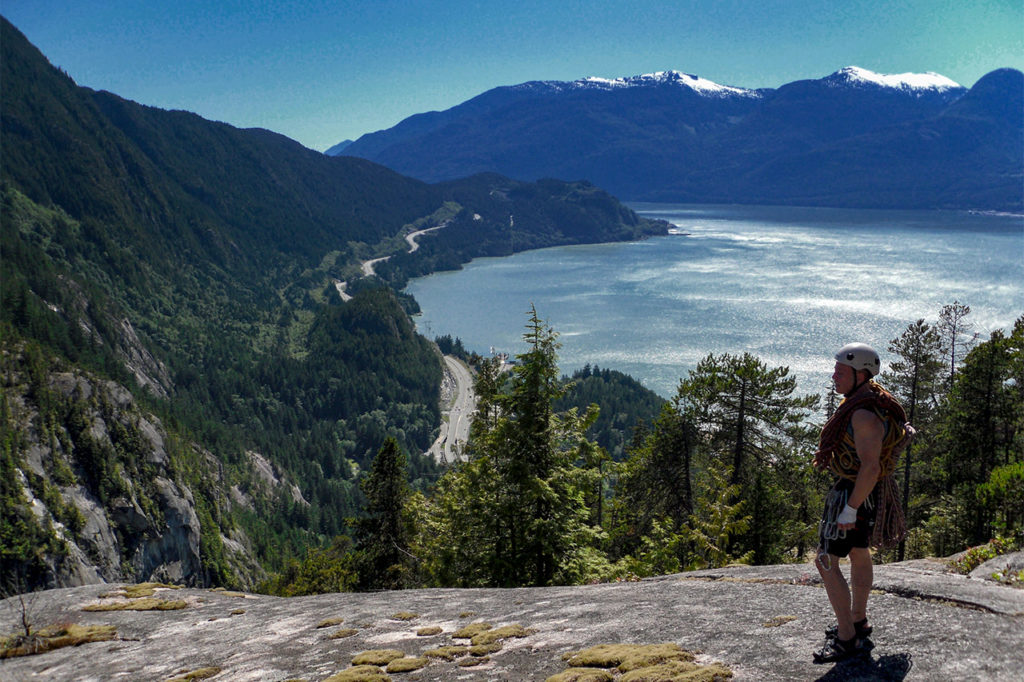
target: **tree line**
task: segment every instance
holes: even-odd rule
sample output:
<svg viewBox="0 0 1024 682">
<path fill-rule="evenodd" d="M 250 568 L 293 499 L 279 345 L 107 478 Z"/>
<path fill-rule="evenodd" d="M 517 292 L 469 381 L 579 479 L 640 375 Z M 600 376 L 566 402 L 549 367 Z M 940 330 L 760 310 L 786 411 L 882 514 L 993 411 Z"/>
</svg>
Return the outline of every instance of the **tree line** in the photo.
<svg viewBox="0 0 1024 682">
<path fill-rule="evenodd" d="M 467 448 L 468 460 L 447 471 L 429 491 L 415 491 L 408 485 L 406 456 L 396 440 L 387 440 L 360 484 L 367 502 L 351 533 L 291 564 L 263 587 L 279 594 L 361 589 L 394 589 L 431 586 L 527 586 L 620 580 L 738 562 L 770 563 L 803 561 L 816 545 L 816 528 L 828 480 L 810 464 L 822 423 L 835 407 L 834 395 L 798 395 L 795 379 L 786 367 L 770 367 L 750 353 L 707 355 L 684 379 L 653 421 L 636 425 L 620 462 L 588 435 L 599 408 L 563 407 L 568 384 L 557 372 L 557 335 L 532 309 L 524 338 L 528 346 L 509 376 L 499 376 L 497 362 L 482 361 L 475 384 L 480 401 Z M 1020 546 L 1024 519 L 1024 315 L 1008 331 L 996 330 L 984 341 L 972 332 L 969 307 L 958 302 L 943 308 L 936 322 L 917 320 L 887 346 L 893 362 L 878 380 L 898 397 L 921 434 L 898 465 L 910 533 L 902 547 L 882 553 L 881 560 L 943 556 L 998 537 L 1004 546 Z"/>
</svg>

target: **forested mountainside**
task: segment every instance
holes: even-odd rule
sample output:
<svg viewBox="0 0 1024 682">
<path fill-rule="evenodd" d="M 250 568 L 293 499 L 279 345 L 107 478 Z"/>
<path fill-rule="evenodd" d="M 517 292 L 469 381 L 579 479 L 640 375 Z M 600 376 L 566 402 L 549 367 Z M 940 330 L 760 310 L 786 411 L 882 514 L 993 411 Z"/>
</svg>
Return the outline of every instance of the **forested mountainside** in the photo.
<svg viewBox="0 0 1024 682">
<path fill-rule="evenodd" d="M 4 19 L 0 39 L 2 51 L 2 242 L 0 315 L 3 361 L 3 481 L 0 538 L 4 577 L 28 587 L 88 580 L 165 578 L 188 583 L 251 585 L 288 558 L 343 531 L 364 501 L 356 481 L 388 436 L 410 453 L 409 478 L 420 488 L 438 475 L 436 464 L 420 456 L 437 433 L 442 366 L 436 345 L 415 333 L 406 301 L 387 285 L 435 268 L 456 266 L 476 256 L 560 244 L 634 238 L 665 231 L 665 224 L 639 218 L 601 190 L 583 183 L 524 183 L 493 175 L 433 186 L 360 159 L 326 157 L 267 130 L 241 130 L 185 112 L 159 110 L 75 85 Z M 447 227 L 421 239 L 424 263 L 403 255 L 378 278 L 359 279 L 361 260 L 406 251 L 405 234 L 440 223 Z M 355 298 L 342 302 L 336 284 L 346 280 Z M 429 246 L 443 234 L 443 248 Z"/>
<path fill-rule="evenodd" d="M 989 73 L 968 89 L 933 74 L 908 74 L 904 82 L 850 66 L 821 79 L 796 81 L 774 89 L 747 90 L 719 85 L 687 74 L 666 72 L 616 80 L 588 79 L 572 82 L 533 82 L 493 89 L 448 110 L 414 115 L 389 129 L 367 134 L 332 153 L 369 158 L 407 175 L 434 182 L 481 172 L 496 172 L 525 181 L 546 177 L 584 178 L 628 201 L 765 204 L 877 208 L 939 208 L 1020 211 L 1024 206 L 1024 73 L 1010 68 Z"/>
</svg>

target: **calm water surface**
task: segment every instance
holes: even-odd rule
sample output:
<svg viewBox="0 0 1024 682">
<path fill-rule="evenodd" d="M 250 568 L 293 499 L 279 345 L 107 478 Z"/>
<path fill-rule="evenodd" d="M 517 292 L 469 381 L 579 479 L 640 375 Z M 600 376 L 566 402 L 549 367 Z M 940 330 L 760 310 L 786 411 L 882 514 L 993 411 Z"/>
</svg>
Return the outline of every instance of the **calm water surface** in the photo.
<svg viewBox="0 0 1024 682">
<path fill-rule="evenodd" d="M 886 345 L 916 319 L 936 320 L 941 306 L 957 300 L 972 307 L 969 319 L 983 335 L 994 329 L 1008 329 L 1024 311 L 1024 218 L 949 212 L 890 211 L 637 204 L 631 206 L 643 215 L 668 220 L 682 233 L 629 243 L 561 247 L 474 261 L 458 272 L 439 273 L 412 281 L 407 289 L 421 305 L 418 330 L 431 337 L 447 334 L 461 338 L 468 350 L 523 352 L 522 337 L 530 305 L 561 335 L 560 367 L 565 374 L 588 363 L 627 372 L 667 398 L 674 394 L 679 381 L 707 354 L 752 352 L 771 366 L 790 366 L 805 393 L 827 389 L 834 349 L 853 339 L 872 343 L 887 361 Z"/>
</svg>

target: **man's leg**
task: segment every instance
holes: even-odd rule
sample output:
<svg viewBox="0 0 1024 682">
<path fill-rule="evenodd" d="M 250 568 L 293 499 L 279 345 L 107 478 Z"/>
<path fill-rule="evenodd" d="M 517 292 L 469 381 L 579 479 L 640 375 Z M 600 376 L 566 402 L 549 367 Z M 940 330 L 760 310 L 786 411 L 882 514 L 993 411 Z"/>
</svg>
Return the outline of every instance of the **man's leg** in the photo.
<svg viewBox="0 0 1024 682">
<path fill-rule="evenodd" d="M 823 582 L 829 600 L 837 619 L 838 631 L 837 635 L 839 640 L 848 641 L 855 637 L 854 620 L 851 605 L 851 594 L 848 584 L 839 567 L 839 558 L 834 555 L 823 553 L 818 553 L 815 563 Z"/>
<path fill-rule="evenodd" d="M 852 548 L 849 556 L 851 564 L 850 579 L 852 590 L 852 621 L 860 621 L 866 619 L 866 609 L 873 583 L 873 564 L 870 552 L 867 548 Z"/>
</svg>

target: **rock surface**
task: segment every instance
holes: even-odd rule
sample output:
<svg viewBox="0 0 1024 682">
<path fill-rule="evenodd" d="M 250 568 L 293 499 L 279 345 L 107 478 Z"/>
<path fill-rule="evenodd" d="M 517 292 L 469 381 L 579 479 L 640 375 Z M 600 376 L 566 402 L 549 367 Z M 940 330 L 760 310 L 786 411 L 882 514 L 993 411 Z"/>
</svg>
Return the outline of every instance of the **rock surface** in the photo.
<svg viewBox="0 0 1024 682">
<path fill-rule="evenodd" d="M 271 496 L 277 486 L 289 486 L 296 501 L 303 499 L 295 485 L 274 474 L 270 463 L 256 453 L 250 453 L 251 473 L 239 472 L 239 478 L 247 484 L 244 491 L 236 485 L 238 501 L 228 491 L 220 461 L 192 442 L 178 447 L 191 449 L 198 473 L 187 476 L 181 461 L 175 462 L 168 451 L 171 436 L 157 416 L 142 409 L 125 386 L 76 370 L 49 373 L 45 390 L 34 389 L 26 372 L 9 373 L 3 383 L 17 446 L 11 455 L 15 473 L 12 498 L 16 511 L 28 510 L 32 516 L 23 513 L 49 542 L 40 542 L 39 557 L 45 569 L 38 567 L 34 556 L 4 557 L 2 585 L 64 587 L 129 580 L 156 580 L 200 587 L 209 584 L 208 556 L 201 555 L 202 543 L 218 536 L 223 547 L 222 557 L 238 585 L 252 587 L 266 577 L 243 530 L 229 522 L 202 527 L 193 487 L 199 485 L 214 516 L 230 520 L 233 503 L 253 508 L 253 495 Z M 264 468 L 271 470 L 270 482 L 263 481 Z"/>
<path fill-rule="evenodd" d="M 114 589 L 112 585 L 90 585 L 38 593 L 25 598 L 31 621 L 40 626 L 53 623 L 114 624 L 118 638 L 0 662 L 0 680 L 165 680 L 200 668 L 219 667 L 215 680 L 253 681 L 299 679 L 319 682 L 348 667 L 355 655 L 369 650 L 398 649 L 411 657 L 440 646 L 468 643 L 451 635 L 469 623 L 520 624 L 531 631 L 526 637 L 508 639 L 482 663 L 470 668 L 436 658 L 421 670 L 391 675 L 392 680 L 542 680 L 567 668 L 561 654 L 604 643 L 674 643 L 700 654 L 698 662 L 720 662 L 731 668 L 737 680 L 1017 680 L 1024 663 L 1024 590 L 948 573 L 941 561 L 921 560 L 876 567 L 876 589 L 869 606 L 876 646 L 868 660 L 814 666 L 810 654 L 823 643 L 823 629 L 833 621 L 824 592 L 810 566 L 796 565 L 727 568 L 679 574 L 636 582 L 573 587 L 502 589 L 435 589 L 285 598 L 195 589 L 157 590 L 156 597 L 186 601 L 187 608 L 168 611 L 82 611 Z M 17 597 L 0 603 L 0 632 L 14 632 L 22 614 Z M 330 638 L 344 628 L 354 631 L 349 637 Z M 437 627 L 441 634 L 417 635 Z M 341 620 L 319 628 L 327 619 Z"/>
</svg>

